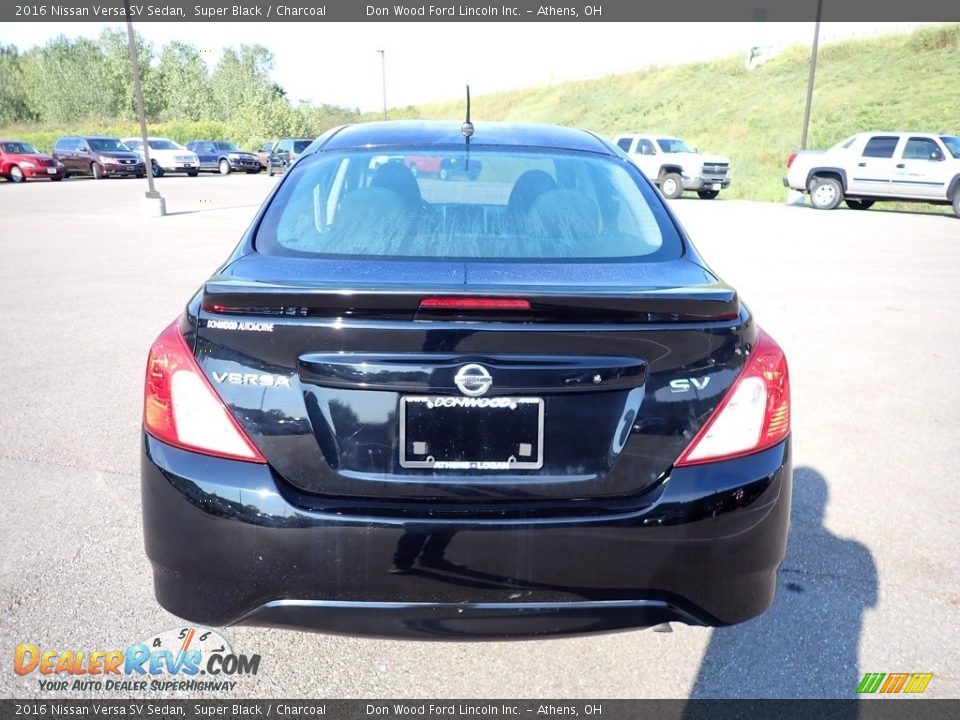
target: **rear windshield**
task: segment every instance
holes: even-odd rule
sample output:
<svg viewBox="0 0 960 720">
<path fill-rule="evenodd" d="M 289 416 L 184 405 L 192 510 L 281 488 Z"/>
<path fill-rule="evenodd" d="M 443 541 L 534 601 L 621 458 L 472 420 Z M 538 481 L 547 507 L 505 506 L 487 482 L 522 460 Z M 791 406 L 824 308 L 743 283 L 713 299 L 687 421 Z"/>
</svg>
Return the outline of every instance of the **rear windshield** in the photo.
<svg viewBox="0 0 960 720">
<path fill-rule="evenodd" d="M 295 141 L 293 145 L 293 151 L 296 153 L 301 153 L 311 144 L 312 140 L 302 140 L 298 141 Z"/>
<path fill-rule="evenodd" d="M 445 152 L 433 146 L 392 152 L 368 151 L 317 153 L 296 164 L 278 190 L 257 231 L 256 248 L 263 254 L 315 257 L 531 260 L 611 259 L 665 260 L 678 258 L 683 250 L 677 232 L 657 195 L 630 164 L 614 158 L 586 153 L 477 149 L 465 154 L 462 146 Z"/>
<path fill-rule="evenodd" d="M 87 142 L 93 150 L 96 151 L 108 152 L 113 151 L 121 151 L 128 152 L 129 148 L 118 140 L 112 139 L 91 138 Z"/>
</svg>

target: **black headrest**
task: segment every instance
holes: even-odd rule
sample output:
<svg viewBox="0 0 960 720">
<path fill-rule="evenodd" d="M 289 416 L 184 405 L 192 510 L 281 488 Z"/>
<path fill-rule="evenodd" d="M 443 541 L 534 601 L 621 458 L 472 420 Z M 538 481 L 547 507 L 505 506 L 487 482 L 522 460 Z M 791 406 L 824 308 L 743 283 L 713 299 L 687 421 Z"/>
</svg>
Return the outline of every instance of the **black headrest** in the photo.
<svg viewBox="0 0 960 720">
<path fill-rule="evenodd" d="M 422 197 L 417 181 L 408 167 L 400 162 L 388 162 L 378 167 L 370 183 L 370 188 L 381 188 L 390 190 L 396 193 L 408 207 L 412 209 L 418 207 L 422 204 Z"/>
<path fill-rule="evenodd" d="M 520 175 L 515 183 L 508 200 L 507 208 L 509 213 L 524 213 L 529 212 L 535 200 L 544 193 L 557 187 L 555 180 L 546 172 L 542 170 L 529 170 Z"/>
</svg>

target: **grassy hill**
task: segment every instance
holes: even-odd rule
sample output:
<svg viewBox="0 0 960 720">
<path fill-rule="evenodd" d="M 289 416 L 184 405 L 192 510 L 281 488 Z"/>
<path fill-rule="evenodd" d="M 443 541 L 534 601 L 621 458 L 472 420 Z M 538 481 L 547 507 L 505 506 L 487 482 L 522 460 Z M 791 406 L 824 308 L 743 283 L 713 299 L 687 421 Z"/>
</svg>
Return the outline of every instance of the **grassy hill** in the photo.
<svg viewBox="0 0 960 720">
<path fill-rule="evenodd" d="M 681 136 L 704 151 L 731 156 L 734 181 L 726 196 L 765 200 L 783 200 L 782 178 L 788 153 L 799 147 L 809 65 L 809 48 L 793 47 L 754 70 L 746 70 L 741 56 L 711 62 L 660 68 L 602 78 L 475 96 L 472 103 L 472 119 L 549 122 L 586 128 L 607 136 L 630 131 L 668 132 Z M 811 148 L 824 148 L 856 132 L 873 129 L 907 129 L 960 132 L 960 24 L 921 29 L 909 34 L 821 45 L 808 143 Z M 406 109 L 403 116 L 442 119 L 462 119 L 463 103 L 459 100 Z"/>
</svg>

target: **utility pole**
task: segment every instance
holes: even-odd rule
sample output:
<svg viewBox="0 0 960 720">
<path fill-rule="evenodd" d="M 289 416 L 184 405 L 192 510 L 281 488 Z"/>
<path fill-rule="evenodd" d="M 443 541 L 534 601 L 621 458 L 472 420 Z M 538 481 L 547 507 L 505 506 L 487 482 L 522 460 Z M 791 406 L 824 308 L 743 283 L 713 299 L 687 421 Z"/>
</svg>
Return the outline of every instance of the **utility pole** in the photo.
<svg viewBox="0 0 960 720">
<path fill-rule="evenodd" d="M 137 109 L 142 141 L 145 167 L 148 183 L 148 190 L 145 196 L 146 202 L 142 204 L 148 214 L 160 216 L 165 215 L 165 202 L 159 192 L 155 189 L 151 158 L 149 154 L 148 133 L 146 125 L 144 105 L 137 48 L 131 19 L 130 0 L 124 0 L 128 40 Z"/>
<path fill-rule="evenodd" d="M 387 120 L 387 104 L 386 87 L 385 64 L 385 49 L 380 49 L 376 51 L 380 54 L 381 59 L 382 83 L 383 111 L 383 116 L 384 120 Z"/>
<path fill-rule="evenodd" d="M 806 103 L 803 124 L 801 144 L 801 149 L 806 149 L 807 145 L 808 133 L 817 61 L 820 29 L 821 21 L 823 0 L 817 0 L 817 6 L 815 30 L 812 48 L 806 98 Z"/>
</svg>

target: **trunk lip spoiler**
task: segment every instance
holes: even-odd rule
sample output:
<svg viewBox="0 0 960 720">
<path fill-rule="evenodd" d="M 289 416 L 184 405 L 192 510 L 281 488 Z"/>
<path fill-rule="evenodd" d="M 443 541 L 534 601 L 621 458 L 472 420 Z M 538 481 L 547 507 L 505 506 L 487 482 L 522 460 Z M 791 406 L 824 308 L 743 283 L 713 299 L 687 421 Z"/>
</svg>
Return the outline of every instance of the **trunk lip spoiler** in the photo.
<svg viewBox="0 0 960 720">
<path fill-rule="evenodd" d="M 370 319 L 383 312 L 386 319 L 399 319 L 393 313 L 404 313 L 411 320 L 449 319 L 449 311 L 424 311 L 420 303 L 426 297 L 473 298 L 522 298 L 530 301 L 531 311 L 520 318 L 530 320 L 558 314 L 569 316 L 569 320 L 665 322 L 732 320 L 739 317 L 742 309 L 737 291 L 720 282 L 706 286 L 649 288 L 627 291 L 622 288 L 562 288 L 486 287 L 442 286 L 412 287 L 408 285 L 374 286 L 311 286 L 219 281 L 206 283 L 203 291 L 201 305 L 203 311 L 212 314 L 343 318 L 360 317 Z M 459 313 L 459 317 L 482 319 L 483 312 L 470 311 Z M 519 315 L 514 311 L 501 311 L 506 315 Z"/>
</svg>

